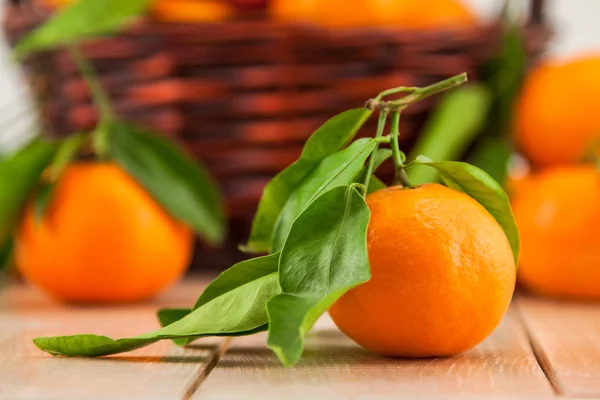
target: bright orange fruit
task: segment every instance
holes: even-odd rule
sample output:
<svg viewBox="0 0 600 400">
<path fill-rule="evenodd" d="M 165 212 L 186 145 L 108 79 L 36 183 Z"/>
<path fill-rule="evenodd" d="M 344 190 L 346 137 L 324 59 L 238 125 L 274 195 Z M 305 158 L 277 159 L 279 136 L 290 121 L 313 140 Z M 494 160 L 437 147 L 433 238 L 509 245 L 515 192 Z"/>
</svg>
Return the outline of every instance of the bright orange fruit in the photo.
<svg viewBox="0 0 600 400">
<path fill-rule="evenodd" d="M 548 62 L 531 71 L 524 85 L 516 111 L 516 140 L 524 153 L 535 165 L 542 166 L 572 163 L 581 159 L 600 137 L 600 120 L 598 113 L 600 102 L 597 94 L 600 90 L 600 55 L 582 57 L 565 63 Z"/>
<path fill-rule="evenodd" d="M 146 191 L 119 167 L 110 163 L 79 163 L 71 165 L 57 183 L 51 202 L 42 221 L 36 223 L 32 205 L 27 208 L 23 222 L 16 236 L 15 251 L 15 261 L 20 271 L 26 278 L 58 299 L 65 301 L 86 302 L 119 302 L 140 300 L 150 297 L 179 279 L 187 268 L 193 249 L 193 234 L 189 228 L 171 218 L 150 196 Z"/>
<path fill-rule="evenodd" d="M 584 299 L 600 299 L 600 201 L 600 173 L 591 166 L 575 165 L 550 168 L 529 179 L 526 185 L 521 187 L 513 202 L 513 208 L 521 236 L 522 249 L 520 254 L 519 281 L 530 290 L 544 295 Z"/>
<path fill-rule="evenodd" d="M 467 195 L 437 184 L 427 184 L 414 189 L 404 189 L 393 187 L 375 192 L 367 197 L 367 203 L 371 211 L 367 240 L 372 279 L 348 292 L 328 311 L 336 325 L 347 335 L 363 347 L 384 355 L 410 357 L 446 356 L 466 351 L 481 342 L 496 328 L 507 310 L 514 291 L 516 271 L 512 250 L 500 225 L 481 205 Z"/>
<path fill-rule="evenodd" d="M 421 0 L 275 0 L 271 6 L 273 16 L 279 20 L 290 22 L 309 22 L 328 27 L 347 27 L 386 26 L 402 29 L 423 30 L 467 27 L 477 23 L 475 16 L 460 0 L 428 0 L 426 8 Z"/>
</svg>

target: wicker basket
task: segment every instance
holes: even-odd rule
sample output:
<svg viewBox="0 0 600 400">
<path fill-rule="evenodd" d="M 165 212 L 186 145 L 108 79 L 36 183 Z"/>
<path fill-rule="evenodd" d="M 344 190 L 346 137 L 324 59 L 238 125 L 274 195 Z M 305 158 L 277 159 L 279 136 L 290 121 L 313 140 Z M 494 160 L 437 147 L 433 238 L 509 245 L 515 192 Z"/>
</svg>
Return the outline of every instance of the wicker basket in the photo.
<svg viewBox="0 0 600 400">
<path fill-rule="evenodd" d="M 234 247 L 246 239 L 250 222 L 265 183 L 276 173 L 296 159 L 307 136 L 330 116 L 342 110 L 359 106 L 383 89 L 404 85 L 425 85 L 461 72 L 468 72 L 471 79 L 477 79 L 482 66 L 498 52 L 502 33 L 501 23 L 454 31 L 416 32 L 369 29 L 332 31 L 308 26 L 281 25 L 261 18 L 220 24 L 183 24 L 142 21 L 116 37 L 87 42 L 84 51 L 98 71 L 116 109 L 123 117 L 183 141 L 194 155 L 203 160 L 219 181 L 227 199 L 232 224 L 229 243 L 221 252 L 203 248 L 201 255 L 212 254 L 209 264 L 226 266 L 239 256 Z M 37 95 L 46 131 L 55 136 L 92 128 L 96 122 L 96 113 L 90 102 L 88 90 L 67 52 L 57 51 L 34 56 L 26 62 L 27 75 Z M 17 1 L 8 6 L 5 13 L 4 27 L 12 43 L 45 19 L 45 15 Z M 549 34 L 542 17 L 543 1 L 532 1 L 531 17 L 522 29 L 532 60 L 544 50 Z M 430 99 L 408 109 L 402 120 L 403 139 L 410 145 L 436 99 Z"/>
</svg>

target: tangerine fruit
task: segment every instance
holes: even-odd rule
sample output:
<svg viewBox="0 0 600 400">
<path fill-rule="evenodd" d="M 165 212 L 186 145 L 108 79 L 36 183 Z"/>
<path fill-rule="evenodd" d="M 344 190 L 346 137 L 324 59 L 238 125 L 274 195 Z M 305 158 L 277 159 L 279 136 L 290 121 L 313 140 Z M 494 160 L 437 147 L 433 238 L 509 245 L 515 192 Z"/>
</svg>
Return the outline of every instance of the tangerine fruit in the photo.
<svg viewBox="0 0 600 400">
<path fill-rule="evenodd" d="M 153 4 L 151 14 L 156 20 L 167 22 L 220 22 L 230 18 L 234 15 L 235 10 L 231 5 L 219 0 L 156 0 Z"/>
<path fill-rule="evenodd" d="M 452 29 L 470 27 L 477 24 L 477 19 L 474 13 L 459 0 L 428 0 L 426 8 L 422 0 L 372 0 L 373 15 L 378 25 L 413 30 L 425 30 Z"/>
<path fill-rule="evenodd" d="M 600 119 L 597 112 L 600 102 L 596 96 L 600 88 L 600 55 L 586 56 L 565 63 L 547 62 L 534 69 L 526 79 L 516 110 L 516 124 L 515 128 L 516 140 L 524 154 L 535 164 L 539 166 L 574 163 L 583 157 L 600 135 Z"/>
<path fill-rule="evenodd" d="M 409 357 L 448 356 L 468 350 L 482 341 L 496 328 L 509 306 L 515 286 L 516 270 L 511 247 L 501 227 L 487 210 L 473 199 L 465 194 L 437 184 L 428 184 L 412 189 L 392 187 L 378 191 L 368 196 L 366 200 L 371 212 L 367 236 L 368 252 L 372 275 L 370 281 L 350 290 L 330 308 L 329 313 L 339 329 L 363 347 L 383 355 Z"/>
<path fill-rule="evenodd" d="M 422 30 L 451 28 L 471 26 L 477 22 L 473 13 L 459 0 L 433 0 L 424 7 L 422 0 L 276 0 L 272 5 L 272 13 L 275 19 L 290 22 L 310 22 L 329 27 L 347 28 L 371 26 L 385 26 L 405 29 Z"/>
<path fill-rule="evenodd" d="M 533 176 L 519 191 L 513 202 L 513 207 L 521 238 L 520 266 L 518 276 L 519 282 L 532 291 L 543 295 L 582 299 L 600 299 L 600 236 L 597 231 L 600 226 L 600 174 L 593 166 L 574 165 L 552 167 Z"/>
<path fill-rule="evenodd" d="M 110 163 L 75 163 L 68 167 L 57 183 L 50 203 L 42 220 L 36 222 L 32 203 L 27 207 L 23 220 L 15 239 L 15 262 L 24 277 L 59 300 L 79 302 L 120 302 L 141 300 L 150 297 L 179 279 L 187 268 L 193 248 L 193 235 L 190 229 L 167 214 L 136 181 L 117 165 Z"/>
</svg>

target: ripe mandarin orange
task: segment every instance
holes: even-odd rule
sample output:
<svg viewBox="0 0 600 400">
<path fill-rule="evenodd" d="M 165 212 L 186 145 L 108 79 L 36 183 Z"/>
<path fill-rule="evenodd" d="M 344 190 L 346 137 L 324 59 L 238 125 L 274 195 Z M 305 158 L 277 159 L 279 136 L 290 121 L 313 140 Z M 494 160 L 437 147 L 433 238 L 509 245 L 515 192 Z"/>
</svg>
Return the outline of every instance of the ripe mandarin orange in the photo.
<svg viewBox="0 0 600 400">
<path fill-rule="evenodd" d="M 235 12 L 235 8 L 226 2 L 218 0 L 156 0 L 153 4 L 151 14 L 156 20 L 167 22 L 220 22 L 231 18 Z"/>
<path fill-rule="evenodd" d="M 583 299 L 600 299 L 600 235 L 598 231 L 600 224 L 600 173 L 591 166 L 574 165 L 553 167 L 543 171 L 529 180 L 526 186 L 521 188 L 513 202 L 514 211 L 521 236 L 521 247 L 520 264 L 518 276 L 521 283 L 532 291 L 545 295 Z"/>
<path fill-rule="evenodd" d="M 430 30 L 463 28 L 473 26 L 477 24 L 477 18 L 473 12 L 459 0 L 428 0 L 425 7 L 423 0 L 372 0 L 371 5 L 374 17 L 378 25 L 414 30 Z"/>
<path fill-rule="evenodd" d="M 516 271 L 511 247 L 502 229 L 492 216 L 478 203 L 467 195 L 437 184 L 428 184 L 412 189 L 393 187 L 376 192 L 366 197 L 371 213 L 367 241 L 372 276 L 370 281 L 347 292 L 329 311 L 336 325 L 347 335 L 363 347 L 384 355 L 410 357 L 446 356 L 466 351 L 481 342 L 496 328 L 509 306 L 515 285 Z"/>
<path fill-rule="evenodd" d="M 572 163 L 578 161 L 600 135 L 600 120 L 598 116 L 599 100 L 597 94 L 600 90 L 600 55 L 582 57 L 565 63 L 548 62 L 539 66 L 530 73 L 524 85 L 516 110 L 516 140 L 524 153 L 535 165 L 542 166 Z"/>
<path fill-rule="evenodd" d="M 26 210 L 22 224 L 16 236 L 15 251 L 15 261 L 19 269 L 26 278 L 56 298 L 65 301 L 88 302 L 117 302 L 141 300 L 150 297 L 179 279 L 185 271 L 191 256 L 193 245 L 193 234 L 187 227 L 171 218 L 145 191 L 140 185 L 116 165 L 109 163 L 79 163 L 69 166 L 58 182 L 45 216 L 38 224 L 35 220 L 31 204 Z"/>
</svg>

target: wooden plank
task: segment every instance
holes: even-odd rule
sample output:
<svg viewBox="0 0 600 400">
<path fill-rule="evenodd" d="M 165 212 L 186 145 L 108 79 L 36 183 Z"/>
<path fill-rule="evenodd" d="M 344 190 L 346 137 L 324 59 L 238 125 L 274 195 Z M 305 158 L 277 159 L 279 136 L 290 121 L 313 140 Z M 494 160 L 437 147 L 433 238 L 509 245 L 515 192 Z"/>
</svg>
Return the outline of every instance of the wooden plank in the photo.
<svg viewBox="0 0 600 400">
<path fill-rule="evenodd" d="M 600 305 L 591 303 L 577 303 L 530 297 L 520 297 L 517 302 L 518 309 L 522 315 L 526 327 L 539 360 L 547 375 L 559 394 L 570 397 L 595 397 L 600 398 Z"/>
<path fill-rule="evenodd" d="M 187 397 L 196 389 L 198 378 L 205 375 L 207 366 L 214 364 L 223 339 L 210 339 L 191 349 L 180 349 L 166 340 L 142 349 L 109 358 L 95 359 L 52 357 L 38 350 L 31 341 L 34 337 L 48 335 L 64 335 L 82 333 L 94 333 L 117 337 L 131 336 L 158 328 L 155 312 L 158 304 L 103 307 L 64 306 L 51 302 L 35 291 L 17 285 L 3 295 L 4 305 L 0 312 L 0 324 L 2 331 L 0 338 L 0 399 L 91 399 L 179 399 Z M 154 303 L 171 306 L 188 306 L 193 303 L 203 284 L 195 283 L 177 287 Z"/>
<path fill-rule="evenodd" d="M 283 368 L 264 344 L 266 338 L 264 334 L 234 339 L 231 345 L 193 398 L 202 400 L 251 399 L 269 400 L 274 399 L 397 399 L 421 397 L 434 398 L 444 398 L 472 396 L 476 398 L 493 396 L 500 398 L 553 398 L 554 393 L 538 364 L 529 346 L 528 339 L 517 315 L 511 310 L 495 333 L 478 347 L 464 354 L 450 358 L 411 360 L 381 358 L 361 348 L 345 337 L 335 328 L 329 318 L 324 317 L 307 339 L 305 353 L 299 365 L 291 369 Z"/>
</svg>

